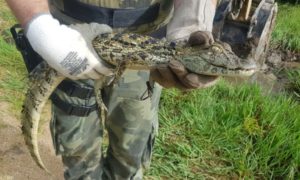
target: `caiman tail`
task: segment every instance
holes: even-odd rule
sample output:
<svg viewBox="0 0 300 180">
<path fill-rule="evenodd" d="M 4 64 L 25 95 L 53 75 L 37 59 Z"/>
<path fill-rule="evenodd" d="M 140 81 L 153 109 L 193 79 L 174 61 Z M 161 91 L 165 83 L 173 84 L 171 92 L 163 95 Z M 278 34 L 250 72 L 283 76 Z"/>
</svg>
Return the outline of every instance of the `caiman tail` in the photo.
<svg viewBox="0 0 300 180">
<path fill-rule="evenodd" d="M 40 118 L 41 113 L 45 105 L 51 94 L 54 90 L 62 81 L 65 77 L 60 74 L 55 70 L 51 68 L 44 62 L 34 69 L 34 70 L 30 75 L 30 87 L 27 92 L 22 111 L 21 121 L 22 127 L 22 133 L 23 133 L 26 145 L 27 145 L 31 155 L 35 161 L 41 168 L 45 170 L 49 173 L 42 160 L 39 153 L 38 146 L 37 136 Z"/>
</svg>

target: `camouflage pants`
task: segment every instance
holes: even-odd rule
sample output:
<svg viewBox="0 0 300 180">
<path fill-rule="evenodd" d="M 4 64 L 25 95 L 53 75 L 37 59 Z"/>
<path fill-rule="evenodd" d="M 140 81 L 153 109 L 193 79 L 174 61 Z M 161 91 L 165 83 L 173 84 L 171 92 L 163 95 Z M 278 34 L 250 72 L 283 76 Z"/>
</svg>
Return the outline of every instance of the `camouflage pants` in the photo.
<svg viewBox="0 0 300 180">
<path fill-rule="evenodd" d="M 108 134 L 109 144 L 105 156 L 102 150 L 103 127 L 99 117 L 100 115 L 98 111 L 94 111 L 86 117 L 71 116 L 62 111 L 53 104 L 52 118 L 51 125 L 52 136 L 57 154 L 62 155 L 63 162 L 66 168 L 65 173 L 65 179 L 142 179 L 142 169 L 149 166 L 154 139 L 158 126 L 158 104 L 162 87 L 155 83 L 151 89 L 146 84 L 149 78 L 149 73 L 144 71 L 126 71 L 123 77 L 112 87 L 105 88 L 103 91 L 103 99 L 108 109 L 107 117 L 105 124 Z M 96 104 L 95 97 L 85 100 L 74 97 L 69 97 L 62 91 L 56 89 L 56 94 L 64 101 L 74 105 L 90 106 Z M 92 85 L 93 81 L 89 80 L 76 82 L 85 86 Z"/>
</svg>

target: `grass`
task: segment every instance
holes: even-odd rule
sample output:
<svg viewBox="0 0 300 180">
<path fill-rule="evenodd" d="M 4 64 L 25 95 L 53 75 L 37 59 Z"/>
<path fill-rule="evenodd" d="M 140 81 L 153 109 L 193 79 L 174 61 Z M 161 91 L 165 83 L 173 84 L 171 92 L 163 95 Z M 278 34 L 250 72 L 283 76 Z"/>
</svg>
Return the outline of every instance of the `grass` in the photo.
<svg viewBox="0 0 300 180">
<path fill-rule="evenodd" d="M 11 108 L 17 115 L 21 108 L 25 90 L 26 80 L 26 73 L 25 66 L 22 59 L 20 53 L 16 49 L 14 44 L 11 44 L 4 40 L 9 39 L 8 34 L 9 28 L 16 22 L 15 18 L 14 18 L 6 5 L 3 0 L 1 0 L 0 3 L 1 10 L 0 11 L 0 34 L 1 32 L 0 41 L 0 60 L 1 58 L 0 65 L 0 101 L 6 101 L 11 104 Z"/>
<path fill-rule="evenodd" d="M 12 108 L 15 112 L 20 111 L 24 95 L 26 82 L 25 67 L 23 62 L 19 53 L 15 48 L 14 45 L 7 44 L 3 39 L 4 38 L 0 37 L 0 60 L 1 58 L 0 65 L 0 100 L 4 100 L 10 102 L 12 106 L 11 105 Z"/>
<path fill-rule="evenodd" d="M 261 88 L 255 85 L 244 85 L 237 87 L 233 87 L 224 82 L 222 82 L 210 89 L 197 91 L 187 94 L 183 94 L 177 91 L 173 90 L 164 91 L 160 107 L 160 133 L 156 142 L 156 147 L 154 153 L 154 158 L 151 170 L 148 175 L 154 179 L 163 179 L 163 177 L 168 177 L 172 179 L 204 179 L 208 178 L 241 179 L 300 179 L 300 114 L 300 105 L 289 97 L 284 95 L 272 96 L 267 96 L 263 94 Z"/>
<path fill-rule="evenodd" d="M 175 90 L 167 90 L 163 92 L 160 108 L 160 129 L 155 146 L 151 168 L 146 174 L 146 179 L 300 179 L 300 108 L 299 101 L 294 101 L 293 97 L 285 94 L 275 95 L 263 93 L 260 87 L 246 84 L 234 87 L 222 80 L 218 85 L 208 89 L 196 91 L 186 94 L 181 93 Z M 8 101 L 14 113 L 19 113 L 24 95 L 26 84 L 26 71 L 20 55 L 13 45 L 6 42 L 6 37 L 0 36 L 0 101 Z M 299 23 L 299 6 L 281 5 L 276 28 L 273 34 L 272 44 L 296 51 L 300 49 Z M 2 0 L 0 0 L 0 28 L 1 34 L 14 24 L 15 20 Z M 291 71 L 289 78 L 294 91 L 300 88 L 300 71 Z"/>
<path fill-rule="evenodd" d="M 300 101 L 300 69 L 296 69 L 292 70 L 288 70 L 284 73 L 287 75 L 288 81 L 287 88 L 288 86 L 287 90 L 291 92 L 298 101 Z"/>
<path fill-rule="evenodd" d="M 300 52 L 300 5 L 288 4 L 282 4 L 279 6 L 279 10 L 276 21 L 276 25 L 274 31 L 272 35 L 272 45 L 275 46 L 279 46 L 285 49 L 296 51 Z"/>
</svg>

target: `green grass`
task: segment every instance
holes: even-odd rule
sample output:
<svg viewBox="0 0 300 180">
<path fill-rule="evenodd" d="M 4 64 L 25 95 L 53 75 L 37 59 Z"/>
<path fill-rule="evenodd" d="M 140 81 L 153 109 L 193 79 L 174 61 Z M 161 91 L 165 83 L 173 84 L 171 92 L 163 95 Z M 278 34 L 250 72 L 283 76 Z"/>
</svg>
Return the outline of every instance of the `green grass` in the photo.
<svg viewBox="0 0 300 180">
<path fill-rule="evenodd" d="M 294 96 L 296 99 L 300 101 L 300 69 L 295 69 L 293 70 L 287 70 L 284 72 L 286 75 L 288 79 L 287 90 L 291 92 Z"/>
<path fill-rule="evenodd" d="M 19 114 L 24 96 L 26 81 L 26 73 L 24 64 L 20 54 L 16 49 L 14 45 L 7 43 L 4 39 L 10 38 L 8 36 L 9 29 L 16 21 L 14 17 L 11 13 L 6 5 L 3 0 L 1 0 L 0 3 L 1 10 L 0 11 L 0 35 L 1 33 L 0 40 L 0 82 L 0 102 L 3 101 L 9 102 L 11 105 L 11 110 L 17 114 Z"/>
<path fill-rule="evenodd" d="M 277 16 L 275 29 L 272 35 L 272 45 L 275 46 L 281 46 L 281 47 L 289 50 L 296 51 L 300 52 L 300 5 L 286 4 L 281 4 L 279 7 L 279 11 Z"/>
<path fill-rule="evenodd" d="M 13 23 L 16 21 L 14 16 L 12 16 L 12 14 L 7 6 L 5 2 L 5 0 L 0 0 L 0 6 L 1 8 L 0 13 L 1 21 L 0 26 L 1 30 L 8 27 Z"/>
<path fill-rule="evenodd" d="M 19 111 L 21 109 L 22 101 L 24 96 L 26 81 L 27 81 L 25 73 L 25 67 L 20 55 L 13 45 L 10 45 L 5 42 L 1 37 L 0 40 L 0 60 L 1 58 L 0 65 L 0 92 L 1 90 L 0 96 L 0 100 L 4 100 L 10 102 L 12 105 L 13 110 Z"/>
<path fill-rule="evenodd" d="M 11 108 L 15 113 L 19 112 L 21 108 L 25 90 L 26 80 L 26 73 L 24 64 L 20 54 L 16 49 L 14 45 L 7 43 L 4 39 L 8 38 L 7 33 L 10 27 L 15 23 L 15 19 L 10 12 L 3 1 L 1 0 L 0 3 L 1 10 L 0 11 L 1 22 L 0 25 L 0 57 L 0 101 L 6 101 L 11 104 Z"/>
<path fill-rule="evenodd" d="M 300 105 L 287 96 L 283 95 L 272 96 L 263 94 L 260 88 L 254 85 L 242 85 L 238 87 L 233 87 L 222 81 L 220 84 L 210 89 L 196 91 L 185 95 L 177 91 L 171 90 L 164 91 L 160 107 L 160 133 L 156 142 L 152 167 L 149 176 L 154 179 L 166 177 L 173 179 L 199 179 L 212 177 L 229 179 L 233 178 L 260 179 L 300 179 Z"/>
</svg>

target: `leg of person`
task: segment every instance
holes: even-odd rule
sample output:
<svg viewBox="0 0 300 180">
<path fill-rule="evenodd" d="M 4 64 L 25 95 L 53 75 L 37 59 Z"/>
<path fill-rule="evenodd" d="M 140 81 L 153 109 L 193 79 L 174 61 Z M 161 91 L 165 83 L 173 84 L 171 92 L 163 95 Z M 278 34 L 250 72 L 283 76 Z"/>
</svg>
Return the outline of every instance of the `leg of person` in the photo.
<svg viewBox="0 0 300 180">
<path fill-rule="evenodd" d="M 108 131 L 109 139 L 109 145 L 106 159 L 105 157 L 103 179 L 125 179 L 142 179 L 142 169 L 149 166 L 154 139 L 158 126 L 158 104 L 161 91 L 161 87 L 157 84 L 151 83 L 149 81 L 149 72 L 145 71 L 141 71 L 127 70 L 120 80 L 112 87 L 104 89 L 104 101 L 107 105 L 108 109 L 108 114 L 106 122 L 106 127 Z"/>
<path fill-rule="evenodd" d="M 57 154 L 62 156 L 63 163 L 66 168 L 64 175 L 66 179 L 100 179 L 102 174 L 100 165 L 101 153 L 101 144 L 103 131 L 101 123 L 99 119 L 99 112 L 95 109 L 97 109 L 95 98 L 94 96 L 83 98 L 85 97 L 77 97 L 83 94 L 93 94 L 93 89 L 87 84 L 93 84 L 93 81 L 67 81 L 73 83 L 78 87 L 73 87 L 69 84 L 67 88 L 61 88 L 64 90 L 57 89 L 52 97 L 53 104 L 52 107 L 52 114 L 51 129 L 53 141 Z M 90 93 L 86 93 L 88 89 Z"/>
</svg>

